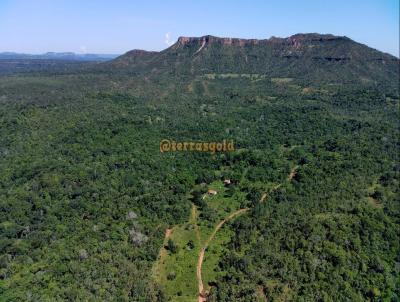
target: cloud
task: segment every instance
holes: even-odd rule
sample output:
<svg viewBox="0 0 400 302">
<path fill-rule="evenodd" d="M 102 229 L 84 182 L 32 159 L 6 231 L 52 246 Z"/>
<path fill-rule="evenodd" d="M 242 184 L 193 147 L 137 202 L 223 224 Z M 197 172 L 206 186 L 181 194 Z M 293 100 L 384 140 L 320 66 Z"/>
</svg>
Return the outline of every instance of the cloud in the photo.
<svg viewBox="0 0 400 302">
<path fill-rule="evenodd" d="M 165 41 L 164 41 L 166 45 L 171 46 L 173 43 L 173 41 L 171 41 L 171 36 L 170 32 L 166 32 L 168 33 L 165 33 Z"/>
<path fill-rule="evenodd" d="M 85 46 L 80 46 L 80 52 L 83 54 L 87 53 L 87 47 Z"/>
</svg>

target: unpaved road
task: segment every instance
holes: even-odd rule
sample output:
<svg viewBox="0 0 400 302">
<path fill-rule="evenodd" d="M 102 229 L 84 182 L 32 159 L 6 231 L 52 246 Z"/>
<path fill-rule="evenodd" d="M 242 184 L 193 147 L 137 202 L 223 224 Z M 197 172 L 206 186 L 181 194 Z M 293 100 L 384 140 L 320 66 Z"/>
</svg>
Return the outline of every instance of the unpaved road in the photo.
<svg viewBox="0 0 400 302">
<path fill-rule="evenodd" d="M 204 287 L 202 279 L 202 274 L 201 274 L 204 257 L 205 252 L 210 243 L 214 238 L 219 229 L 228 221 L 241 214 L 246 212 L 250 209 L 248 208 L 244 208 L 234 212 L 221 221 L 215 228 L 213 232 L 207 240 L 203 247 L 201 249 L 198 260 L 196 271 L 196 273 L 198 281 L 198 285 L 199 291 L 198 302 L 202 302 L 207 301 L 205 295 L 204 291 Z"/>
<path fill-rule="evenodd" d="M 288 177 L 288 181 L 290 181 L 296 176 L 298 167 L 299 166 L 295 166 L 291 171 Z"/>
<path fill-rule="evenodd" d="M 243 213 L 249 211 L 249 208 L 243 208 L 231 214 L 221 221 L 215 228 L 213 232 L 204 245 L 201 249 L 199 255 L 198 261 L 196 269 L 196 274 L 197 276 L 199 293 L 198 298 L 198 302 L 207 302 L 206 294 L 204 291 L 204 287 L 202 279 L 202 266 L 204 259 L 205 252 L 210 243 L 214 238 L 219 229 L 228 221 Z M 264 201 L 268 196 L 270 192 L 276 191 L 283 184 L 278 184 L 272 188 L 269 193 L 265 192 L 261 196 L 260 202 L 264 202 Z M 288 176 L 287 181 L 291 181 L 296 174 L 297 167 L 299 166 L 295 166 L 290 172 Z"/>
<path fill-rule="evenodd" d="M 167 251 L 165 248 L 169 239 L 173 232 L 173 228 L 166 228 L 165 233 L 164 241 L 163 242 L 163 246 L 160 248 L 158 257 L 156 262 L 152 269 L 153 270 L 153 274 L 157 279 L 159 275 L 160 277 L 160 266 L 163 262 L 164 264 L 165 259 L 167 256 Z"/>
<path fill-rule="evenodd" d="M 172 229 L 167 228 L 165 232 L 165 239 L 164 240 L 168 239 L 172 233 Z"/>
</svg>

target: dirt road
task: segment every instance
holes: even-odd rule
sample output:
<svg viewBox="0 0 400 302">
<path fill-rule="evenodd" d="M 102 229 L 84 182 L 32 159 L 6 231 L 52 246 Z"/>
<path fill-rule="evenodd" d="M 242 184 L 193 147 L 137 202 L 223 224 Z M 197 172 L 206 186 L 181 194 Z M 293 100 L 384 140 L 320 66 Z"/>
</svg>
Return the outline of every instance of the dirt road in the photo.
<svg viewBox="0 0 400 302">
<path fill-rule="evenodd" d="M 249 208 L 243 208 L 231 214 L 221 221 L 215 228 L 213 232 L 207 240 L 204 245 L 201 249 L 199 254 L 198 261 L 196 269 L 196 277 L 197 275 L 199 293 L 198 298 L 198 302 L 207 302 L 207 295 L 204 291 L 204 286 L 202 278 L 202 266 L 204 259 L 205 252 L 210 243 L 214 238 L 219 229 L 228 221 L 243 213 L 249 211 Z M 264 201 L 268 196 L 270 192 L 276 191 L 283 184 L 278 184 L 272 188 L 269 193 L 265 192 L 261 196 L 260 202 L 264 202 Z M 297 167 L 299 166 L 295 166 L 291 171 L 287 179 L 290 182 L 295 175 Z"/>
<path fill-rule="evenodd" d="M 296 176 L 298 167 L 299 166 L 295 166 L 291 171 L 288 177 L 288 181 L 290 181 Z"/>
<path fill-rule="evenodd" d="M 167 228 L 165 232 L 165 237 L 164 241 L 166 241 L 166 239 L 168 239 L 172 233 L 172 229 Z"/>
<path fill-rule="evenodd" d="M 203 247 L 201 248 L 196 269 L 196 273 L 198 282 L 199 294 L 198 298 L 198 302 L 202 302 L 207 301 L 206 296 L 204 292 L 204 286 L 203 284 L 201 270 L 202 272 L 202 266 L 206 249 L 207 249 L 210 243 L 214 238 L 219 229 L 228 221 L 241 214 L 246 212 L 250 209 L 248 208 L 244 208 L 234 212 L 221 221 L 214 229 L 213 232 L 207 240 Z"/>
</svg>

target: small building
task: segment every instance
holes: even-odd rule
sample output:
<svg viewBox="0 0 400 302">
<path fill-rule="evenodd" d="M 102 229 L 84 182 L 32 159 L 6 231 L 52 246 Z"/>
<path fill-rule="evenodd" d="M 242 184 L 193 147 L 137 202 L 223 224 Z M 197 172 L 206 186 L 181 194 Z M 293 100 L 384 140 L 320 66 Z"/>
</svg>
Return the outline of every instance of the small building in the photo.
<svg viewBox="0 0 400 302">
<path fill-rule="evenodd" d="M 229 179 L 225 179 L 223 182 L 225 186 L 227 186 L 231 184 L 231 180 Z"/>
<path fill-rule="evenodd" d="M 216 195 L 217 193 L 217 191 L 215 190 L 209 189 L 207 192 L 208 195 Z"/>
</svg>

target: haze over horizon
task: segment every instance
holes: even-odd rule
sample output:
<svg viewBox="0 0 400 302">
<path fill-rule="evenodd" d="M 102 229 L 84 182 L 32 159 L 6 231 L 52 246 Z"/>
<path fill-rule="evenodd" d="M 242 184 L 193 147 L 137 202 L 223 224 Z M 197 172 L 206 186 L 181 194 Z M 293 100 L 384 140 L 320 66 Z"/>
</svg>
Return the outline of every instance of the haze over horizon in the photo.
<svg viewBox="0 0 400 302">
<path fill-rule="evenodd" d="M 0 52 L 11 52 L 35 54 L 50 52 L 66 52 L 110 54 L 121 54 L 133 49 L 162 50 L 175 42 L 179 36 L 199 36 L 210 35 L 222 37 L 268 39 L 272 36 L 286 37 L 299 33 L 318 33 L 345 36 L 376 49 L 399 57 L 399 0 L 384 0 L 350 1 L 338 0 L 328 6 L 322 1 L 314 0 L 300 3 L 294 0 L 280 1 L 256 1 L 258 5 L 247 5 L 243 2 L 233 5 L 226 0 L 215 3 L 211 1 L 196 2 L 188 1 L 173 1 L 169 2 L 155 1 L 144 3 L 134 1 L 118 0 L 111 5 L 106 1 L 89 1 L 82 3 L 78 1 L 22 0 L 13 1 L 5 0 L 0 3 L 0 33 L 3 42 L 0 48 Z M 202 22 L 207 16 L 207 22 Z"/>
<path fill-rule="evenodd" d="M 400 301 L 400 206 L 399 107 L 400 103 L 399 0 L 235 0 L 149 0 L 0 0 L 0 257 L 0 302 L 67 301 L 152 302 L 347 301 Z"/>
</svg>

